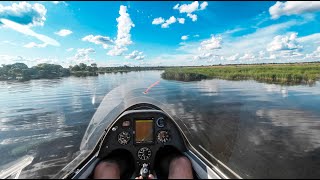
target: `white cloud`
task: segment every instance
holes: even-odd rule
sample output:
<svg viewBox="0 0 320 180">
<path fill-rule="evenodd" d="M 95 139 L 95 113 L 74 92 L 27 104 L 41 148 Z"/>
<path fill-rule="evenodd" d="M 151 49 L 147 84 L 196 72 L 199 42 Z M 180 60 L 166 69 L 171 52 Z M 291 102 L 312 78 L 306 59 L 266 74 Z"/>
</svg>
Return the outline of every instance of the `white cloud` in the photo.
<svg viewBox="0 0 320 180">
<path fill-rule="evenodd" d="M 226 58 L 226 59 L 230 61 L 234 61 L 239 59 L 239 53 L 237 53 L 231 56 Z"/>
<path fill-rule="evenodd" d="M 304 13 L 319 11 L 320 11 L 320 2 L 318 1 L 289 1 L 283 2 L 277 1 L 276 4 L 275 4 L 269 8 L 269 12 L 271 16 L 272 19 L 277 19 L 281 16 L 285 15 L 287 16 L 296 14 L 297 15 Z"/>
<path fill-rule="evenodd" d="M 241 57 L 240 56 L 239 60 L 252 60 L 256 58 L 256 56 L 251 53 L 246 53 Z"/>
<path fill-rule="evenodd" d="M 162 17 L 156 18 L 153 20 L 152 24 L 157 25 L 161 24 L 161 27 L 164 28 L 169 28 L 169 25 L 172 24 L 176 23 L 177 21 L 181 24 L 184 24 L 185 20 L 184 18 L 176 18 L 173 16 L 172 15 L 169 19 L 165 20 Z"/>
<path fill-rule="evenodd" d="M 168 28 L 170 24 L 172 24 L 176 22 L 176 18 L 173 16 L 170 17 L 170 18 L 165 21 L 166 22 L 162 24 L 161 27 L 164 28 Z"/>
<path fill-rule="evenodd" d="M 267 51 L 273 51 L 290 50 L 301 49 L 302 47 L 302 46 L 298 44 L 297 39 L 297 33 L 293 33 L 288 36 L 283 36 L 279 35 L 274 37 L 272 42 L 268 44 L 267 49 Z"/>
<path fill-rule="evenodd" d="M 66 49 L 66 51 L 70 52 L 74 50 L 74 48 L 70 48 Z"/>
<path fill-rule="evenodd" d="M 233 53 L 251 52 L 257 52 L 265 49 L 267 44 L 271 42 L 269 41 L 274 38 L 276 36 L 283 33 L 289 28 L 295 25 L 299 24 L 300 23 L 294 20 L 293 20 L 286 22 L 272 25 L 257 29 L 255 32 L 242 36 L 234 38 L 226 38 L 224 42 L 224 46 L 226 50 L 225 53 L 228 54 L 228 49 L 232 49 L 237 51 Z"/>
<path fill-rule="evenodd" d="M 183 35 L 181 38 L 181 40 L 187 40 L 188 39 L 188 35 Z"/>
<path fill-rule="evenodd" d="M 320 46 L 318 47 L 317 48 L 317 49 L 311 53 L 310 54 L 306 54 L 306 58 L 320 58 Z"/>
<path fill-rule="evenodd" d="M 208 5 L 208 3 L 206 2 L 204 2 L 200 4 L 200 10 L 204 10 Z"/>
<path fill-rule="evenodd" d="M 122 56 L 124 52 L 128 50 L 126 47 L 124 47 L 114 46 L 111 50 L 107 52 L 107 55 L 114 56 Z"/>
<path fill-rule="evenodd" d="M 206 2 L 201 3 L 199 7 L 199 5 L 198 1 L 195 1 L 190 4 L 184 4 L 180 5 L 178 4 L 173 7 L 173 9 L 178 10 L 179 10 L 180 13 L 186 13 L 188 17 L 192 19 L 192 21 L 196 21 L 197 20 L 197 16 L 196 14 L 192 14 L 196 11 L 200 11 L 205 9 L 208 5 L 208 3 Z"/>
<path fill-rule="evenodd" d="M 76 54 L 72 57 L 66 59 L 68 59 L 70 64 L 75 64 L 84 63 L 88 64 L 88 63 L 90 64 L 94 62 L 94 58 L 93 60 L 89 55 L 96 52 L 95 51 L 93 48 L 78 48 Z"/>
<path fill-rule="evenodd" d="M 197 34 L 192 37 L 199 37 L 199 35 Z"/>
<path fill-rule="evenodd" d="M 38 39 L 46 44 L 56 46 L 60 46 L 60 44 L 55 40 L 47 36 L 40 34 L 37 33 L 33 31 L 27 26 L 22 25 L 14 22 L 7 19 L 0 19 L 0 22 L 4 24 L 5 26 L 10 28 L 14 30 L 24 34 L 30 36 L 34 37 Z"/>
<path fill-rule="evenodd" d="M 21 56 L 17 56 L 5 55 L 0 55 L 1 63 L 2 64 L 12 64 L 18 62 L 24 63 L 28 65 L 30 64 L 31 60 L 25 58 Z"/>
<path fill-rule="evenodd" d="M 47 9 L 42 4 L 36 3 L 32 5 L 27 2 L 23 1 L 25 2 L 14 3 L 10 6 L 4 6 L 0 4 L 0 18 L 7 19 L 23 25 L 34 26 L 43 26 L 46 19 L 45 14 L 46 16 Z"/>
<path fill-rule="evenodd" d="M 180 24 L 184 24 L 185 23 L 185 19 L 183 18 L 177 18 L 177 19 Z"/>
<path fill-rule="evenodd" d="M 193 20 L 191 21 L 196 21 L 197 19 L 197 15 L 188 13 L 187 16 L 191 18 Z"/>
<path fill-rule="evenodd" d="M 298 42 L 307 43 L 314 42 L 312 43 L 316 42 L 319 43 L 320 41 L 320 33 L 315 33 L 313 34 L 301 37 L 297 39 Z"/>
<path fill-rule="evenodd" d="M 179 4 L 178 4 L 173 8 L 179 10 L 180 13 L 191 13 L 197 10 L 198 10 L 199 5 L 198 1 L 195 1 L 190 4 L 183 4 L 179 6 Z"/>
<path fill-rule="evenodd" d="M 127 46 L 131 44 L 132 44 L 130 31 L 132 27 L 134 27 L 135 26 L 131 20 L 130 16 L 127 12 L 127 7 L 122 5 L 121 4 L 119 12 L 120 16 L 115 20 L 118 22 L 117 28 L 118 27 L 117 37 L 115 41 L 115 45 L 107 54 L 111 56 L 113 56 L 122 55 L 124 51 L 127 51 L 126 45 Z"/>
<path fill-rule="evenodd" d="M 202 54 L 194 56 L 194 59 L 197 60 L 207 59 L 212 57 L 215 56 L 213 53 L 202 53 Z"/>
<path fill-rule="evenodd" d="M 67 36 L 73 33 L 71 30 L 63 29 L 62 29 L 59 31 L 54 33 L 60 36 L 64 36 L 62 37 Z"/>
<path fill-rule="evenodd" d="M 92 35 L 88 35 L 84 37 L 83 36 L 82 41 L 87 41 L 98 45 L 102 45 L 104 49 L 106 49 L 110 47 L 110 46 L 114 44 L 113 40 L 110 37 L 106 36 L 97 35 L 97 36 Z"/>
<path fill-rule="evenodd" d="M 157 17 L 159 18 L 155 18 L 152 22 L 152 24 L 157 25 L 164 23 L 166 21 L 161 17 Z"/>
<path fill-rule="evenodd" d="M 143 52 L 140 52 L 136 50 L 134 51 L 130 54 L 124 57 L 127 59 L 142 60 L 143 60 L 145 56 L 144 57 Z"/>
<path fill-rule="evenodd" d="M 38 44 L 34 42 L 31 42 L 25 45 L 23 46 L 27 48 L 32 48 L 36 47 L 39 48 L 43 48 L 47 46 L 47 44 L 46 43 L 40 44 Z"/>
<path fill-rule="evenodd" d="M 200 45 L 199 50 L 209 50 L 220 49 L 221 47 L 222 42 L 222 38 L 220 36 L 214 37 L 216 36 L 212 36 L 210 39 L 202 41 L 200 44 L 201 46 Z"/>
</svg>

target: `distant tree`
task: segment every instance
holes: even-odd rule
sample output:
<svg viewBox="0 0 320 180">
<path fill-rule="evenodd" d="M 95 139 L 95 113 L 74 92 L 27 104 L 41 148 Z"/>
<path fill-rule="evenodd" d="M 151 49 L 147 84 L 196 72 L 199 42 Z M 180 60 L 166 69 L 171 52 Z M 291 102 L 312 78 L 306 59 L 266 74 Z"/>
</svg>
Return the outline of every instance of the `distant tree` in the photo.
<svg viewBox="0 0 320 180">
<path fill-rule="evenodd" d="M 77 65 L 76 65 L 72 67 L 72 71 L 80 71 L 80 67 Z"/>
<path fill-rule="evenodd" d="M 90 66 L 87 66 L 86 69 L 86 71 L 92 72 L 93 70 L 94 69 Z"/>
<path fill-rule="evenodd" d="M 91 65 L 93 73 L 94 72 L 98 71 L 98 68 L 96 63 L 92 63 Z"/>
<path fill-rule="evenodd" d="M 82 63 L 80 63 L 79 66 L 81 71 L 85 71 L 87 66 L 86 64 Z"/>
</svg>

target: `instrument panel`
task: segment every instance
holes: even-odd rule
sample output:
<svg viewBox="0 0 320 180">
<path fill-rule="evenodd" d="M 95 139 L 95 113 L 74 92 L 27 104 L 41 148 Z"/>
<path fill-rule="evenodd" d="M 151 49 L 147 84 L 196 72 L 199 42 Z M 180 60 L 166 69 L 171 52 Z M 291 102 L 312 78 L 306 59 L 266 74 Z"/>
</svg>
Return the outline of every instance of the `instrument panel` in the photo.
<svg viewBox="0 0 320 180">
<path fill-rule="evenodd" d="M 178 129 L 174 122 L 161 110 L 128 110 L 123 113 L 115 122 L 112 126 L 110 130 L 106 134 L 103 140 L 100 153 L 98 156 L 101 158 L 105 157 L 109 153 L 117 149 L 125 149 L 129 151 L 133 156 L 136 163 L 136 169 L 139 169 L 144 163 L 148 164 L 152 170 L 154 166 L 154 161 L 157 151 L 162 147 L 166 145 L 171 145 L 175 147 L 181 151 L 185 150 L 184 142 Z"/>
</svg>

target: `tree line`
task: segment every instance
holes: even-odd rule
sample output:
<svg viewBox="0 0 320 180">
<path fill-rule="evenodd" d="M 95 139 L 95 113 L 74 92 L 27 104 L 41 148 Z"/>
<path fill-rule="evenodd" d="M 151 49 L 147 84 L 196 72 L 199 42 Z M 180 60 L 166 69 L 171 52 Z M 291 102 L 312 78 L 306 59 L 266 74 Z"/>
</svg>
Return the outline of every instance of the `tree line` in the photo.
<svg viewBox="0 0 320 180">
<path fill-rule="evenodd" d="M 7 64 L 9 65 L 2 64 L 2 67 L 0 67 L 0 80 L 13 80 L 26 81 L 32 79 L 50 79 L 63 77 L 74 76 L 80 77 L 83 76 L 98 76 L 99 73 L 111 73 L 136 71 L 153 70 L 163 70 L 167 67 L 157 66 L 159 67 L 141 67 L 137 66 L 133 67 L 127 66 L 126 65 L 117 67 L 98 67 L 96 63 L 92 63 L 91 65 L 87 65 L 83 63 L 77 64 L 79 65 L 69 66 L 69 68 L 64 68 L 60 65 L 44 63 L 39 64 L 30 68 L 26 64 L 22 63 L 15 63 L 13 64 Z"/>
</svg>

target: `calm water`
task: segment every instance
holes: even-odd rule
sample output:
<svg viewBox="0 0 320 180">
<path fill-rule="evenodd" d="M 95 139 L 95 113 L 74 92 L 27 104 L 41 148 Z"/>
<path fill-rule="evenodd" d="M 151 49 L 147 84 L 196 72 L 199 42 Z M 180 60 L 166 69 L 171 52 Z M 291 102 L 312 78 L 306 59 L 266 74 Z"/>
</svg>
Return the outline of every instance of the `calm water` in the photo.
<svg viewBox="0 0 320 180">
<path fill-rule="evenodd" d="M 152 83 L 160 79 L 161 86 L 156 86 L 150 91 L 157 93 L 167 101 L 189 128 L 197 141 L 193 143 L 196 146 L 200 145 L 244 178 L 320 178 L 320 86 L 318 81 L 315 86 L 285 86 L 273 85 L 248 81 L 204 80 L 199 82 L 187 82 L 167 81 L 160 78 L 161 71 L 148 71 L 146 72 L 136 72 L 101 75 L 97 77 L 78 78 L 74 77 L 52 80 L 34 80 L 27 82 L 0 82 L 0 151 L 1 157 L 0 166 L 12 161 L 27 154 L 35 157 L 33 163 L 22 172 L 21 177 L 42 178 L 50 178 L 61 169 L 76 156 L 83 135 L 90 120 L 105 94 L 121 84 L 137 79 Z"/>
</svg>

